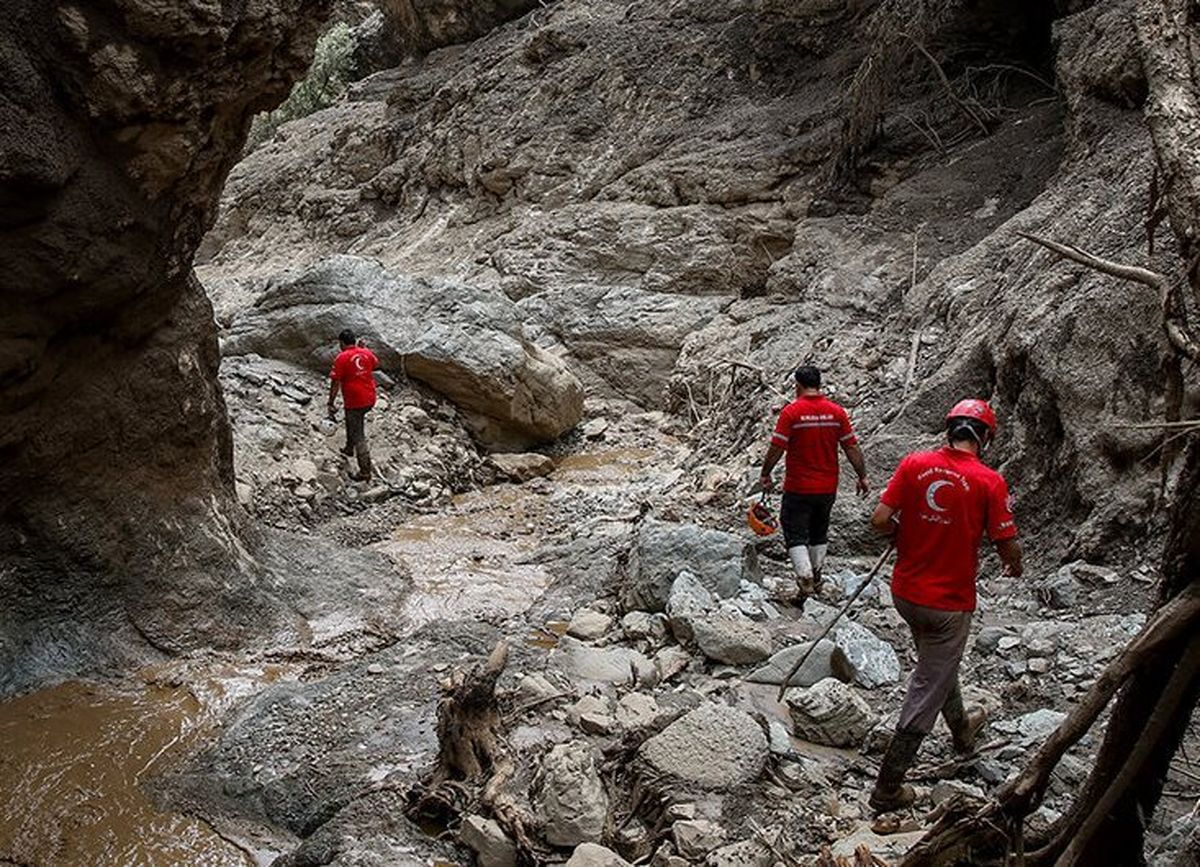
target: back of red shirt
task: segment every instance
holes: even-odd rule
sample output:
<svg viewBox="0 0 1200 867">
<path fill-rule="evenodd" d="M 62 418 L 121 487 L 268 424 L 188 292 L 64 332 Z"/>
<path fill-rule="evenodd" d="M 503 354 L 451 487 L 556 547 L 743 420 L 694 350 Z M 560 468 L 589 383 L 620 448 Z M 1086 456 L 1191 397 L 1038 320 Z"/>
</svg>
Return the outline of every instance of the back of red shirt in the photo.
<svg viewBox="0 0 1200 867">
<path fill-rule="evenodd" d="M 334 361 L 330 376 L 341 385 L 345 409 L 357 409 L 373 407 L 376 401 L 376 385 L 372 372 L 378 368 L 378 359 L 368 348 L 354 346 L 341 351 Z"/>
<path fill-rule="evenodd" d="M 836 493 L 839 475 L 838 449 L 840 444 L 855 444 L 857 440 L 846 412 L 841 406 L 822 395 L 804 395 L 787 405 L 780 414 L 772 439 L 773 443 L 786 449 L 784 491 L 789 493 L 822 495 Z"/>
<path fill-rule="evenodd" d="M 897 560 L 893 574 L 892 593 L 912 603 L 943 610 L 968 611 L 975 610 L 979 547 L 985 529 L 993 542 L 1013 538 L 1017 533 L 1010 506 L 1007 484 L 999 473 L 983 464 L 975 454 L 946 446 L 936 451 L 911 453 L 902 460 L 881 498 L 881 502 L 899 512 L 899 526 L 896 534 Z"/>
</svg>

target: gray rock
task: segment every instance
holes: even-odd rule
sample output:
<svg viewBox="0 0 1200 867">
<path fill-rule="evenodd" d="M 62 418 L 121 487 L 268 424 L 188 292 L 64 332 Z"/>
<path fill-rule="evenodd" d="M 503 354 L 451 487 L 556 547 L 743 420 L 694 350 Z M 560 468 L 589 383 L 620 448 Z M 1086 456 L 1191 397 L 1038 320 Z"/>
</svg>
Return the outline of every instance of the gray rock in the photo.
<svg viewBox="0 0 1200 867">
<path fill-rule="evenodd" d="M 604 830 L 608 809 L 608 797 L 595 765 L 591 747 L 585 741 L 555 745 L 547 755 L 543 768 L 544 775 L 542 789 L 538 801 L 544 837 L 550 844 L 561 846 L 572 846 L 601 839 Z"/>
<path fill-rule="evenodd" d="M 567 721 L 578 726 L 585 732 L 591 734 L 606 734 L 612 731 L 615 726 L 615 719 L 612 713 L 611 705 L 608 699 L 592 695 L 584 695 L 567 710 Z"/>
<path fill-rule="evenodd" d="M 690 861 L 698 861 L 704 858 L 707 854 L 721 845 L 725 839 L 725 830 L 715 823 L 705 819 L 678 820 L 671 827 L 673 840 L 680 855 Z"/>
<path fill-rule="evenodd" d="M 996 651 L 1001 639 L 1012 635 L 1011 630 L 1006 627 L 994 626 L 985 626 L 979 632 L 976 638 L 974 646 L 975 652 L 986 656 Z"/>
<path fill-rule="evenodd" d="M 704 656 L 712 660 L 731 665 L 746 665 L 760 662 L 769 656 L 771 648 L 771 637 L 767 629 L 739 611 L 720 610 L 692 619 L 691 626 L 694 639 Z"/>
<path fill-rule="evenodd" d="M 692 643 L 695 639 L 693 626 L 696 620 L 714 609 L 716 602 L 711 592 L 689 571 L 681 571 L 672 583 L 666 604 L 666 613 L 671 631 L 679 643 Z"/>
<path fill-rule="evenodd" d="M 1200 817 L 1194 811 L 1179 817 L 1172 822 L 1166 835 L 1148 854 L 1148 867 L 1181 867 L 1200 863 Z"/>
<path fill-rule="evenodd" d="M 523 453 L 504 453 L 492 454 L 489 459 L 499 472 L 509 480 L 520 483 L 536 478 L 550 475 L 555 467 L 553 460 L 542 454 L 531 452 Z"/>
<path fill-rule="evenodd" d="M 864 687 L 873 688 L 899 682 L 901 673 L 899 659 L 893 647 L 881 639 L 864 626 L 854 621 L 844 620 L 834 629 L 832 634 L 835 642 L 844 652 L 855 669 L 855 681 Z"/>
<path fill-rule="evenodd" d="M 630 287 L 613 286 L 606 283 L 598 286 L 574 285 L 539 293 L 518 302 L 519 309 L 531 319 L 542 324 L 573 351 L 573 355 L 609 386 L 647 406 L 662 405 L 665 388 L 684 339 L 731 303 L 729 297 L 696 296 L 646 291 Z"/>
<path fill-rule="evenodd" d="M 631 867 L 630 864 L 610 849 L 594 843 L 584 843 L 577 846 L 571 856 L 566 863 L 566 867 Z"/>
<path fill-rule="evenodd" d="M 829 639 L 823 639 L 788 684 L 792 686 L 810 686 L 825 678 L 832 677 L 845 682 L 852 681 L 855 671 L 844 651 Z M 810 646 L 810 641 L 777 651 L 765 664 L 745 677 L 750 682 L 780 685 L 786 675 Z"/>
<path fill-rule="evenodd" d="M 687 669 L 692 664 L 692 657 L 688 652 L 677 646 L 669 646 L 660 649 L 655 655 L 654 662 L 658 681 L 664 683 L 670 680 L 681 672 Z"/>
<path fill-rule="evenodd" d="M 637 683 L 648 684 L 658 679 L 654 664 L 643 654 L 625 647 L 592 647 L 569 636 L 563 636 L 550 654 L 549 663 L 573 679 L 591 682 L 625 684 L 636 678 Z"/>
<path fill-rule="evenodd" d="M 744 711 L 719 704 L 706 703 L 677 720 L 660 733 L 646 741 L 641 748 L 640 755 L 653 769 L 670 777 L 708 789 L 726 789 L 757 778 L 765 766 L 768 755 L 767 739 L 760 725 Z"/>
<path fill-rule="evenodd" d="M 459 837 L 462 843 L 475 852 L 480 867 L 515 867 L 517 860 L 517 850 L 515 844 L 493 820 L 472 814 L 466 817 L 460 826 Z"/>
<path fill-rule="evenodd" d="M 1078 596 L 1078 588 L 1069 568 L 1063 567 L 1037 584 L 1035 590 L 1039 601 L 1046 606 L 1057 609 L 1067 609 L 1072 608 L 1076 605 Z"/>
<path fill-rule="evenodd" d="M 862 743 L 878 719 L 869 706 L 852 688 L 834 678 L 827 678 L 810 687 L 789 689 L 784 698 L 791 712 L 795 733 L 798 737 L 820 744 L 841 747 L 855 746 Z"/>
<path fill-rule="evenodd" d="M 744 840 L 717 849 L 709 853 L 704 862 L 707 867 L 772 867 L 774 859 L 769 850 L 761 843 L 756 840 Z"/>
<path fill-rule="evenodd" d="M 1043 708 L 1023 715 L 1014 720 L 999 720 L 992 724 L 998 732 L 1018 735 L 1024 740 L 1029 742 L 1042 740 L 1057 728 L 1066 718 L 1066 713 L 1047 708 Z"/>
<path fill-rule="evenodd" d="M 1067 571 L 1074 580 L 1089 583 L 1095 585 L 1113 585 L 1120 582 L 1121 577 L 1115 570 L 1078 560 L 1061 567 L 1060 571 Z"/>
<path fill-rule="evenodd" d="M 621 620 L 622 629 L 626 638 L 633 640 L 645 639 L 654 644 L 661 644 L 666 638 L 668 630 L 667 620 L 662 614 L 639 611 L 635 610 L 627 613 Z"/>
<path fill-rule="evenodd" d="M 576 638 L 587 641 L 599 639 L 607 633 L 614 619 L 610 616 L 594 610 L 585 608 L 575 613 L 570 622 L 567 629 L 567 634 Z"/>
<path fill-rule="evenodd" d="M 497 445 L 518 445 L 552 440 L 575 425 L 582 418 L 583 392 L 579 381 L 558 358 L 527 341 L 521 331 L 521 317 L 512 301 L 497 289 L 439 279 L 414 278 L 388 271 L 379 261 L 338 254 L 303 270 L 283 272 L 271 278 L 253 306 L 236 315 L 221 348 L 226 355 L 255 352 L 265 357 L 291 361 L 323 373 L 328 370 L 331 336 L 347 326 L 364 336 L 386 369 L 399 369 L 449 398 L 464 412 L 478 436 Z"/>
<path fill-rule="evenodd" d="M 957 780 L 939 780 L 931 789 L 930 796 L 935 805 L 940 804 L 956 797 L 982 802 L 986 797 L 984 791 L 979 787 Z"/>
<path fill-rule="evenodd" d="M 651 611 L 661 611 L 665 608 L 674 582 L 681 571 L 688 571 L 717 598 L 730 598 L 736 595 L 743 579 L 761 583 L 761 575 L 754 546 L 740 536 L 690 524 L 670 523 L 647 519 L 641 524 L 629 566 L 629 579 L 622 596 L 625 607 Z"/>
<path fill-rule="evenodd" d="M 625 730 L 646 728 L 654 725 L 662 715 L 662 711 L 653 696 L 638 692 L 631 692 L 622 697 L 617 703 L 616 712 L 616 724 Z"/>
</svg>

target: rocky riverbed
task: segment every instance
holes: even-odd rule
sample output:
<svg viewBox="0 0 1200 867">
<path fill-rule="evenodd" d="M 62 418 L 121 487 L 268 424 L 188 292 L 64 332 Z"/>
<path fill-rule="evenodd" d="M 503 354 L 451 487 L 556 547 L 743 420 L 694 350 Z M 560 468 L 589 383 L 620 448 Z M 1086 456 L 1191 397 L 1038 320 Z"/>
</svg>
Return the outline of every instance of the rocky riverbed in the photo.
<svg viewBox="0 0 1200 867">
<path fill-rule="evenodd" d="M 865 846 L 877 864 L 895 861 L 941 813 L 988 797 L 1059 723 L 1146 619 L 1156 599 L 1165 515 L 1176 497 L 1174 449 L 1150 424 L 1166 407 L 1156 297 L 1042 253 L 1018 233 L 1045 233 L 1130 263 L 1175 252 L 1145 215 L 1159 176 L 1141 109 L 1146 90 L 1127 17 L 1131 4 L 954 4 L 924 54 L 899 67 L 874 141 L 848 188 L 829 182 L 849 110 L 845 90 L 863 69 L 874 2 L 740 0 L 385 3 L 390 29 L 420 56 L 354 45 L 367 67 L 333 105 L 283 125 L 233 167 L 250 104 L 287 89 L 319 27 L 294 0 L 230 4 L 218 34 L 206 4 L 117 1 L 125 14 L 94 28 L 70 12 L 19 41 L 45 66 L 81 82 L 74 107 L 46 98 L 37 136 L 101 115 L 130 119 L 64 148 L 22 146 L 29 189 L 82 201 L 59 210 L 31 194 L 11 247 L 29 260 L 92 237 L 87 257 L 60 256 L 24 274 L 17 337 L 2 337 L 12 416 L 3 438 L 15 518 L 0 526 L 0 694 L 0 852 L 0 864 L 509 865 L 517 845 L 493 811 L 469 802 L 460 816 L 408 819 L 411 794 L 438 759 L 437 707 L 449 684 L 507 645 L 497 698 L 515 773 L 508 783 L 540 863 L 839 867 Z M 840 495 L 824 594 L 800 609 L 785 600 L 790 570 L 779 540 L 752 537 L 742 517 L 771 424 L 803 360 L 825 369 L 829 393 L 851 410 L 877 490 L 903 453 L 937 442 L 946 406 L 966 394 L 991 397 L 1003 421 L 989 458 L 1009 479 L 1030 565 L 1025 579 L 1005 579 L 987 555 L 963 673 L 967 696 L 991 715 L 978 756 L 955 763 L 942 727 L 922 747 L 915 809 L 875 821 L 865 801 L 915 657 L 881 576 L 776 700 L 780 682 L 881 553 L 866 524 L 872 502 Z M 367 421 L 376 473 L 356 482 L 322 411 L 335 336 L 354 327 L 384 362 L 379 402 Z M 1195 730 L 1172 766 L 1149 836 L 1152 867 L 1195 863 L 1200 846 Z M 1103 732 L 1098 726 L 1061 761 L 1030 827 L 1051 824 L 1081 788 Z M 146 59 L 210 57 L 210 39 L 224 49 L 211 79 Z M 1178 384 L 1185 418 L 1200 404 L 1193 367 Z M 128 30 L 129 64 L 112 63 L 106 34 Z M 337 13 L 364 33 L 371 4 L 343 3 Z M 96 308 L 117 309 L 98 336 L 77 326 Z M 25 381 L 29 345 L 45 368 Z"/>
</svg>

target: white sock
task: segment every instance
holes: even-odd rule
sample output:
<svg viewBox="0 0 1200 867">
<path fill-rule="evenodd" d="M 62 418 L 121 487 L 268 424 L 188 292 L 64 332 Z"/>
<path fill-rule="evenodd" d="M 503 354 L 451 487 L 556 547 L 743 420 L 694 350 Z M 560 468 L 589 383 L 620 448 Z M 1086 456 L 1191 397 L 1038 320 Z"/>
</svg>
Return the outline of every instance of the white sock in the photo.
<svg viewBox="0 0 1200 867">
<path fill-rule="evenodd" d="M 812 567 L 815 571 L 820 571 L 823 565 L 828 545 L 826 544 L 815 545 L 809 546 L 809 550 L 811 559 Z"/>
<path fill-rule="evenodd" d="M 811 580 L 813 577 L 813 568 L 809 556 L 808 547 L 801 545 L 789 548 L 788 553 L 798 577 L 805 580 Z"/>
</svg>

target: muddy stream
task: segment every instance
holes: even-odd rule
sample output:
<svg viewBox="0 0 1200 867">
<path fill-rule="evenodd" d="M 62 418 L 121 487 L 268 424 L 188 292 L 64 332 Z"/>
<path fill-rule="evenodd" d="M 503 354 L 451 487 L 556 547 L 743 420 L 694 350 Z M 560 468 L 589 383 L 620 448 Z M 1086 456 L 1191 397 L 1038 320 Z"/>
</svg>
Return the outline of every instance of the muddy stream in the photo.
<svg viewBox="0 0 1200 867">
<path fill-rule="evenodd" d="M 276 854 L 224 838 L 204 821 L 156 803 L 145 783 L 213 740 L 236 707 L 273 683 L 301 676 L 300 668 L 235 662 L 215 657 L 210 659 L 191 658 L 140 671 L 121 681 L 72 681 L 0 702 L 0 864 L 38 865 L 122 865 L 242 867 L 268 863 Z M 536 487 L 501 485 L 458 495 L 445 513 L 412 517 L 375 548 L 406 564 L 412 575 L 412 587 L 400 604 L 412 628 L 442 617 L 466 618 L 516 615 L 529 608 L 551 581 L 545 570 L 521 561 L 536 548 L 546 516 L 545 497 L 535 495 Z M 561 458 L 553 477 L 554 486 L 619 486 L 658 453 L 650 449 L 613 448 Z M 554 633 L 548 630 L 530 641 L 553 643 Z"/>
</svg>

